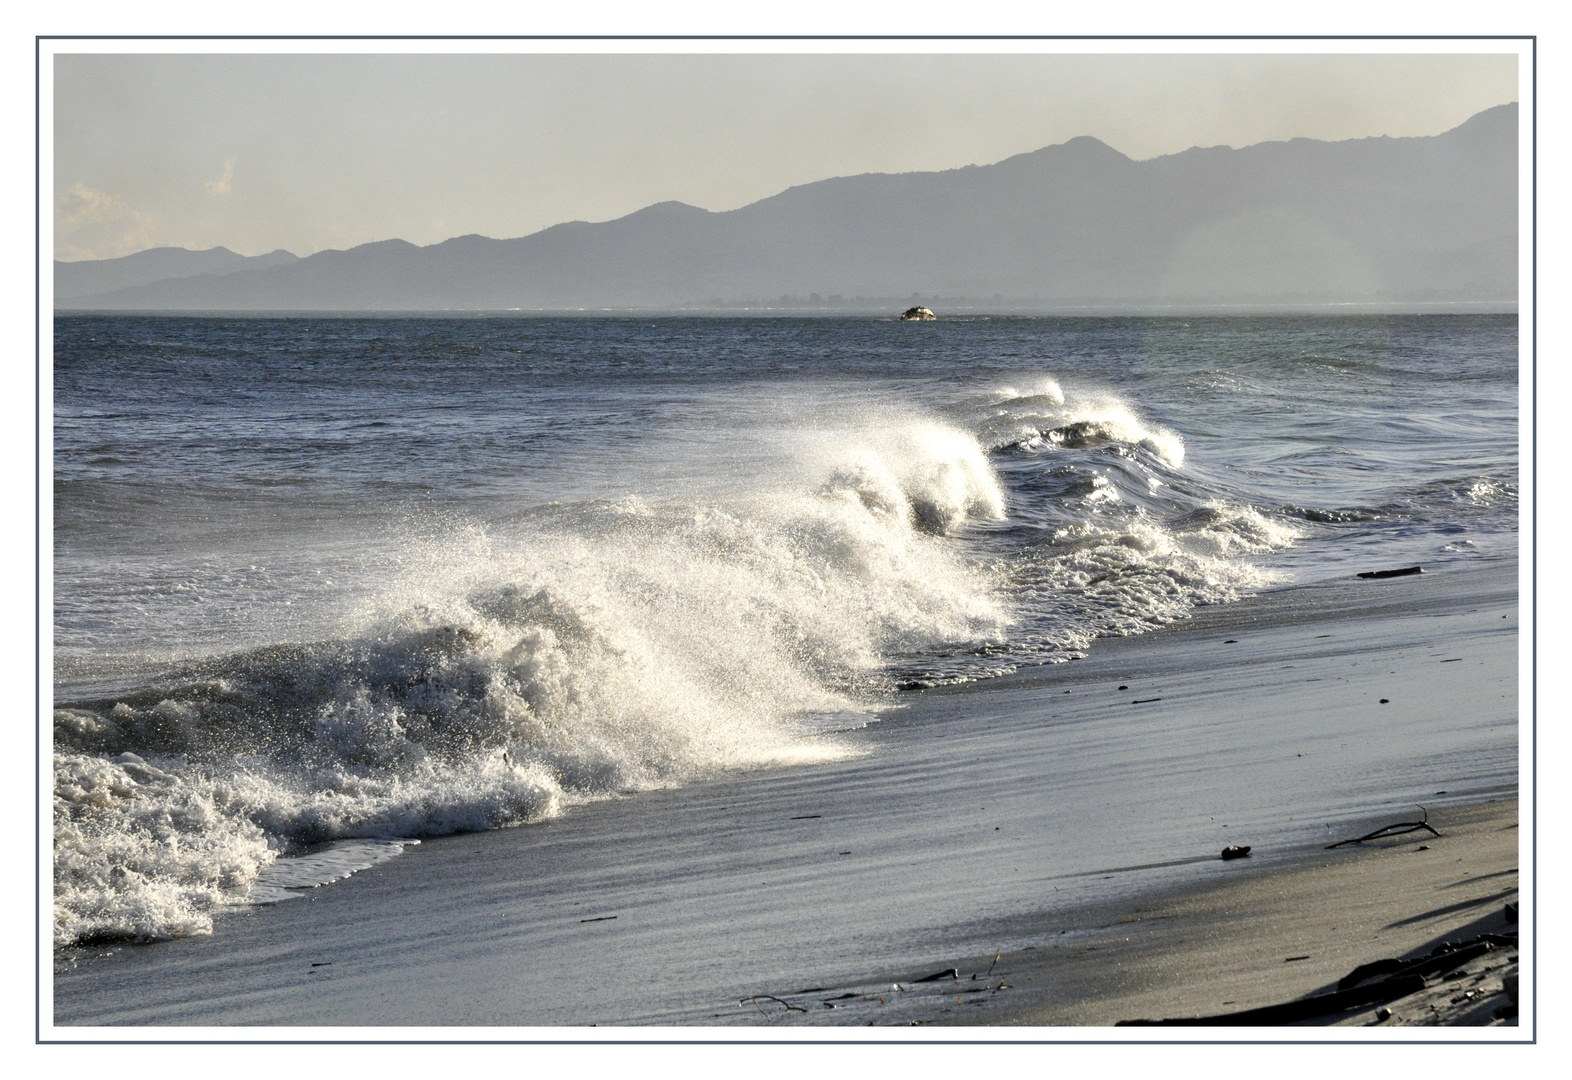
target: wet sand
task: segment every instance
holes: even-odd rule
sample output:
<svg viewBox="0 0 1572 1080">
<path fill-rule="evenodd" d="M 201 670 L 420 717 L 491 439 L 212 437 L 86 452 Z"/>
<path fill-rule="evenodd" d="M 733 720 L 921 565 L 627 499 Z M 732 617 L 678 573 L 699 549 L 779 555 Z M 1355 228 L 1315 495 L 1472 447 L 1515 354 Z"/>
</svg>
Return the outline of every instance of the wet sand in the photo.
<svg viewBox="0 0 1572 1080">
<path fill-rule="evenodd" d="M 705 1025 L 727 1038 L 813 1025 L 993 1024 L 1021 1036 L 1019 1025 L 1099 1024 L 1271 1004 L 1328 985 L 1357 964 L 1419 948 L 1499 909 L 1516 883 L 1518 831 L 1509 827 L 1518 774 L 1518 564 L 1480 561 L 1384 582 L 1342 581 L 1276 591 L 1141 637 L 1100 641 L 1086 659 L 976 685 L 916 694 L 877 724 L 839 736 L 853 756 L 827 765 L 771 769 L 577 808 L 549 823 L 427 841 L 398 857 L 293 901 L 224 915 L 210 937 L 62 953 L 50 977 L 55 1023 L 77 1035 L 168 1037 L 170 1026 L 266 1026 L 272 1036 L 462 1037 L 459 1027 L 485 1027 L 487 1037 L 561 1037 L 561 1027 Z M 1422 802 L 1444 837 L 1322 852 L 1324 844 L 1412 816 Z M 1223 863 L 1217 853 L 1229 843 L 1252 845 L 1251 858 Z M 917 979 L 955 969 L 967 985 Z"/>
<path fill-rule="evenodd" d="M 1441 838 L 1422 831 L 1314 854 L 1281 869 L 1241 875 L 1231 882 L 1080 912 L 1083 932 L 1073 943 L 1057 944 L 1049 934 L 1041 947 L 1001 956 L 993 975 L 1012 986 L 984 1021 L 1020 1025 L 1107 1025 L 1123 1020 L 1213 1016 L 1273 1005 L 1330 990 L 1355 968 L 1379 959 L 1426 955 L 1444 941 L 1467 941 L 1481 934 L 1514 935 L 1521 924 L 1507 921 L 1504 907 L 1518 902 L 1519 836 L 1516 799 L 1511 799 L 1448 809 L 1429 815 Z M 1492 1010 L 1506 1003 L 1498 973 L 1479 983 L 1430 978 L 1436 988 L 1417 1011 L 1391 1001 L 1392 1026 L 1454 1022 L 1493 1024 Z M 1373 1024 L 1374 1007 L 1308 1018 L 1307 1024 Z M 1453 1010 L 1449 998 L 1471 989 L 1485 991 L 1466 1001 Z M 958 1007 L 943 1020 L 984 1022 Z M 992 959 L 984 956 L 961 966 L 974 970 Z M 1517 950 L 1502 949 L 1493 958 L 1498 964 Z M 1447 1011 L 1428 1007 L 1444 994 Z"/>
</svg>

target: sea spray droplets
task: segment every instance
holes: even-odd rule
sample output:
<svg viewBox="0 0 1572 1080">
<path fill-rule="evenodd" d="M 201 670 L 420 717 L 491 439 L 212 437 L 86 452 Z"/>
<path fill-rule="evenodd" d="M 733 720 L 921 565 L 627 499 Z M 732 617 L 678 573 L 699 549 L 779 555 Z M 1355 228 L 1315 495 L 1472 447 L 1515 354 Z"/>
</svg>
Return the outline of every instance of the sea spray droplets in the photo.
<svg viewBox="0 0 1572 1080">
<path fill-rule="evenodd" d="M 845 446 L 820 481 L 725 502 L 617 500 L 538 514 L 514 527 L 449 526 L 408 543 L 399 575 L 332 640 L 271 647 L 194 664 L 123 700 L 75 703 L 57 718 L 57 940 L 139 939 L 207 932 L 213 907 L 242 893 L 263 866 L 304 846 L 347 837 L 426 836 L 526 822 L 613 792 L 678 783 L 719 770 L 831 758 L 846 753 L 833 739 L 813 738 L 813 716 L 846 711 L 876 685 L 885 656 L 999 638 L 1006 618 L 990 575 L 965 561 L 941 534 L 1003 514 L 1003 498 L 975 439 L 940 426 L 918 424 L 885 432 L 862 446 Z M 145 783 L 103 757 L 130 751 L 149 755 Z"/>
<path fill-rule="evenodd" d="M 1168 468 L 1177 469 L 1184 465 L 1185 450 L 1182 438 L 1168 429 L 1142 421 L 1126 403 L 1107 396 L 1065 394 L 1054 381 L 1047 380 L 1052 392 L 1030 395 L 1006 395 L 980 410 L 976 422 L 981 440 L 991 448 L 1014 447 L 1028 451 L 1063 447 L 1076 449 L 1121 443 L 1145 449 Z"/>
<path fill-rule="evenodd" d="M 934 423 L 917 423 L 898 428 L 870 445 L 836 447 L 825 456 L 833 462 L 831 476 L 822 490 L 825 495 L 853 497 L 872 513 L 909 519 L 928 531 L 946 533 L 972 520 L 1001 520 L 1005 515 L 1004 495 L 976 439 L 963 432 Z"/>
</svg>

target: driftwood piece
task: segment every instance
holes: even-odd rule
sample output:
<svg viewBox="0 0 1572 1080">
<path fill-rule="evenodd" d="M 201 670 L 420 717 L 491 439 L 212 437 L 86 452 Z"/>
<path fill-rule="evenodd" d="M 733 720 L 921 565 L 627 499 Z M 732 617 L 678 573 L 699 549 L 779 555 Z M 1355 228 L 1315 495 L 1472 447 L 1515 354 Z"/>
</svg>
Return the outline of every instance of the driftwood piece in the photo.
<svg viewBox="0 0 1572 1080">
<path fill-rule="evenodd" d="M 758 994 L 739 999 L 739 1007 L 744 1004 L 751 1003 L 763 1014 L 764 1010 L 759 1005 L 759 1000 L 771 1000 L 784 1006 L 787 1011 L 808 1012 L 805 1008 L 793 1004 L 781 998 L 767 994 Z"/>
<path fill-rule="evenodd" d="M 1343 846 L 1396 836 L 1421 830 L 1426 831 L 1439 838 L 1441 834 L 1428 824 L 1428 811 L 1421 805 L 1422 816 L 1419 821 L 1401 822 L 1385 826 L 1361 837 L 1346 839 L 1326 846 L 1325 850 L 1331 850 Z"/>
<path fill-rule="evenodd" d="M 1126 1020 L 1117 1022 L 1116 1026 L 1264 1026 L 1287 1024 L 1394 1001 L 1425 989 L 1428 976 L 1454 971 L 1497 947 L 1516 947 L 1516 935 L 1482 934 L 1466 942 L 1444 942 L 1426 956 L 1405 961 L 1392 959 L 1380 960 L 1359 966 L 1339 981 L 1337 991 L 1285 1003 L 1225 1014 L 1181 1018 Z"/>
<path fill-rule="evenodd" d="M 1281 1025 L 1395 1000 L 1423 990 L 1427 984 L 1421 974 L 1398 976 L 1373 983 L 1290 1002 L 1232 1013 L 1198 1017 L 1117 1021 L 1116 1026 L 1264 1026 Z"/>
<path fill-rule="evenodd" d="M 1364 579 L 1381 579 L 1420 574 L 1424 571 L 1420 565 L 1398 569 L 1357 573 L 1357 577 Z"/>
<path fill-rule="evenodd" d="M 1338 989 L 1344 990 L 1378 977 L 1387 977 L 1417 975 L 1423 976 L 1441 973 L 1467 963 L 1489 951 L 1506 943 L 1515 944 L 1515 939 L 1494 935 L 1481 935 L 1465 943 L 1444 943 L 1427 956 L 1408 960 L 1384 959 L 1361 965 L 1339 980 Z"/>
<path fill-rule="evenodd" d="M 952 968 L 936 972 L 927 976 L 909 981 L 916 983 L 923 983 L 939 981 L 945 979 L 952 979 L 959 980 L 959 973 L 957 968 Z"/>
</svg>

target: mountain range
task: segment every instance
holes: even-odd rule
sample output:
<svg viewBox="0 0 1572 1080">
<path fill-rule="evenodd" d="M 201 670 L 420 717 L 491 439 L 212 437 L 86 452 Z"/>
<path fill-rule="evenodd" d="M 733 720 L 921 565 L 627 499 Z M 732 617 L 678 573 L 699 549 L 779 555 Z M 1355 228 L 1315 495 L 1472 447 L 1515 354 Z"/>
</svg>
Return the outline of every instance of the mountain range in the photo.
<svg viewBox="0 0 1572 1080">
<path fill-rule="evenodd" d="M 988 165 L 922 173 L 857 175 L 804 184 L 735 210 L 720 213 L 666 201 L 606 223 L 567 222 L 515 240 L 468 235 L 423 247 L 394 239 L 298 258 L 284 251 L 248 258 L 221 248 L 198 252 L 164 247 L 113 260 L 55 264 L 55 308 L 131 311 L 360 311 L 656 309 L 839 305 L 877 300 L 946 297 L 1003 309 L 1079 310 L 1271 305 L 1511 303 L 1518 295 L 1518 106 L 1507 104 L 1482 112 L 1448 132 L 1430 137 L 1271 142 L 1238 149 L 1213 146 L 1136 162 L 1094 138 L 1082 137 Z"/>
</svg>

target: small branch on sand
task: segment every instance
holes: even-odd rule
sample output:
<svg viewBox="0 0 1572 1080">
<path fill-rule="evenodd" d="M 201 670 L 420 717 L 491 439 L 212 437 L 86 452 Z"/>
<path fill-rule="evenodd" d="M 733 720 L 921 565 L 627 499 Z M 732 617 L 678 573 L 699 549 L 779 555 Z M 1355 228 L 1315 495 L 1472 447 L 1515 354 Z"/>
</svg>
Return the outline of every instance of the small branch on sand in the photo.
<svg viewBox="0 0 1572 1080">
<path fill-rule="evenodd" d="M 1442 836 L 1432 827 L 1428 825 L 1428 811 L 1421 805 L 1422 817 L 1419 821 L 1401 822 L 1382 827 L 1364 836 L 1344 840 L 1326 846 L 1326 851 L 1350 844 L 1355 844 L 1423 830 L 1438 838 Z"/>
<path fill-rule="evenodd" d="M 739 1000 L 739 1007 L 746 1003 L 752 1003 L 759 1012 L 769 1020 L 774 1020 L 759 1004 L 760 999 L 773 1001 L 782 1005 L 788 1011 L 808 1012 L 805 1008 L 791 1004 L 791 1003 L 773 995 L 763 994 L 757 994 Z"/>
<path fill-rule="evenodd" d="M 959 980 L 959 973 L 957 968 L 952 968 L 939 971 L 918 979 L 908 980 L 914 983 L 925 983 L 938 981 L 944 979 L 952 979 Z"/>
<path fill-rule="evenodd" d="M 1002 954 L 1002 947 L 996 949 L 996 954 L 989 968 L 983 978 L 990 976 L 998 962 Z"/>
</svg>

